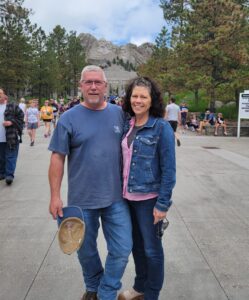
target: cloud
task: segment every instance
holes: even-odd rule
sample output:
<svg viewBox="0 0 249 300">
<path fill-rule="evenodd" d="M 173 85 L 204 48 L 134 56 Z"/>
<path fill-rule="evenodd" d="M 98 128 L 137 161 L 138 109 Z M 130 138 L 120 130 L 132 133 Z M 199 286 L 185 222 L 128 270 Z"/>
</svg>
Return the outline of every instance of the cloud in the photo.
<svg viewBox="0 0 249 300">
<path fill-rule="evenodd" d="M 146 0 L 41 0 L 24 0 L 24 6 L 30 8 L 34 11 L 34 15 L 30 17 L 31 21 L 44 29 L 48 35 L 56 25 L 60 25 L 65 28 L 67 32 L 72 31 L 79 33 L 89 33 L 93 35 L 97 38 L 103 38 L 118 44 L 123 44 L 129 42 L 139 44 L 143 42 L 153 42 L 160 31 L 165 22 L 163 18 L 163 12 L 159 5 L 160 1 Z"/>
</svg>

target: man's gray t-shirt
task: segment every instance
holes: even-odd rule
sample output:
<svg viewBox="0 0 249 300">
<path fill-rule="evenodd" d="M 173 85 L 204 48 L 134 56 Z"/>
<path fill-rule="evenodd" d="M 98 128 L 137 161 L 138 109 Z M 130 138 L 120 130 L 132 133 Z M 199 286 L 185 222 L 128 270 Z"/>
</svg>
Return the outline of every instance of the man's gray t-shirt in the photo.
<svg viewBox="0 0 249 300">
<path fill-rule="evenodd" d="M 68 205 L 74 205 L 86 209 L 93 209 L 106 207 L 112 204 L 113 202 L 122 200 L 121 173 L 121 148 L 120 144 L 123 131 L 124 119 L 124 115 L 120 107 L 108 103 L 105 109 L 101 110 L 91 110 L 80 104 L 72 108 L 61 116 L 58 122 L 49 146 L 49 150 L 68 156 Z"/>
<path fill-rule="evenodd" d="M 177 104 L 173 103 L 170 104 L 166 106 L 167 118 L 168 121 L 178 121 L 179 116 L 180 108 Z"/>
</svg>

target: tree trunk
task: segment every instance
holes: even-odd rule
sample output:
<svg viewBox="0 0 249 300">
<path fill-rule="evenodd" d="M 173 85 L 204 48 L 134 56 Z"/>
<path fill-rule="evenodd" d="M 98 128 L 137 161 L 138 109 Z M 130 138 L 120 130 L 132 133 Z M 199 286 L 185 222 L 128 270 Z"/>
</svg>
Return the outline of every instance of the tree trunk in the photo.
<svg viewBox="0 0 249 300">
<path fill-rule="evenodd" d="M 234 94 L 235 96 L 236 106 L 237 110 L 239 106 L 239 101 L 240 91 L 237 87 L 237 89 L 235 89 Z"/>
<path fill-rule="evenodd" d="M 210 98 L 210 107 L 209 107 L 212 112 L 215 112 L 215 87 L 211 87 Z"/>
<path fill-rule="evenodd" d="M 194 101 L 196 106 L 198 106 L 199 102 L 199 96 L 198 89 L 195 89 L 194 94 Z"/>
</svg>

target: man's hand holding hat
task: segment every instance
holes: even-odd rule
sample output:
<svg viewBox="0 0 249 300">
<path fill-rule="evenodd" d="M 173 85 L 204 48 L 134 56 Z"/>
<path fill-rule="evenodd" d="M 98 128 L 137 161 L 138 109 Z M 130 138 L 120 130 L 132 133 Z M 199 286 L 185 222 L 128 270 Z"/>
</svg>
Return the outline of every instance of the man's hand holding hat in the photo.
<svg viewBox="0 0 249 300">
<path fill-rule="evenodd" d="M 63 217 L 63 212 L 62 207 L 63 209 L 63 203 L 61 199 L 62 198 L 51 198 L 49 209 L 50 214 L 52 215 L 54 219 L 57 219 L 58 215 L 60 217 Z"/>
</svg>

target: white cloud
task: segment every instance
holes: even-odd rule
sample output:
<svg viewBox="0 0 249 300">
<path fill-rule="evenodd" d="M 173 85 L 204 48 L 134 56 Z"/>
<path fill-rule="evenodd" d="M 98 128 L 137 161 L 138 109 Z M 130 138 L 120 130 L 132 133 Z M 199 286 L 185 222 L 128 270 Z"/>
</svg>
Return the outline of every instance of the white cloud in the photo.
<svg viewBox="0 0 249 300">
<path fill-rule="evenodd" d="M 130 42 L 140 44 L 143 42 L 153 42 L 165 23 L 162 10 L 159 6 L 160 1 L 146 0 L 41 0 L 24 0 L 24 6 L 30 8 L 34 11 L 34 15 L 30 17 L 31 21 L 44 29 L 47 33 L 51 32 L 56 25 L 60 25 L 65 28 L 67 32 L 72 30 L 78 33 L 90 33 L 97 38 L 102 38 L 120 44 Z"/>
</svg>

